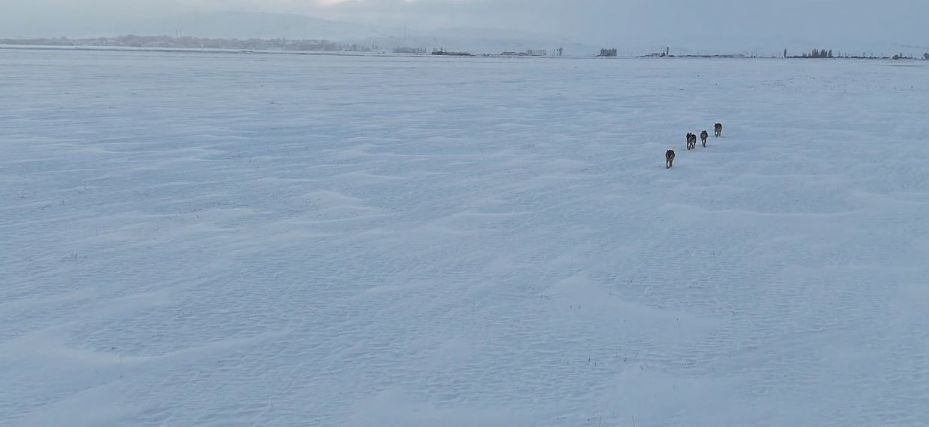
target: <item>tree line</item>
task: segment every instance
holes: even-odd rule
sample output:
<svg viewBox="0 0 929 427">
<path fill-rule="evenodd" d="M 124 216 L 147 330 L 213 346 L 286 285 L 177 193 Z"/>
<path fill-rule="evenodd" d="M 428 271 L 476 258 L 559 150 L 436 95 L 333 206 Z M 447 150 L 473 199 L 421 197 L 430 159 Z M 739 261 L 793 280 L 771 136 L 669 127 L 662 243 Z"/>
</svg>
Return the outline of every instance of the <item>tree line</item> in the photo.
<svg viewBox="0 0 929 427">
<path fill-rule="evenodd" d="M 787 58 L 834 58 L 833 51 L 830 49 L 813 49 L 809 52 L 804 52 L 799 56 L 788 56 L 788 51 L 786 48 L 784 51 L 784 57 Z"/>
<path fill-rule="evenodd" d="M 838 55 L 834 55 L 832 49 L 813 49 L 808 52 L 804 52 L 800 55 L 788 55 L 788 50 L 784 48 L 783 55 L 784 58 L 832 58 L 855 59 L 882 59 L 907 60 L 916 59 L 916 58 L 901 53 L 890 56 L 876 56 L 872 54 L 851 55 L 840 53 Z M 923 53 L 923 59 L 929 60 L 929 53 Z"/>
</svg>

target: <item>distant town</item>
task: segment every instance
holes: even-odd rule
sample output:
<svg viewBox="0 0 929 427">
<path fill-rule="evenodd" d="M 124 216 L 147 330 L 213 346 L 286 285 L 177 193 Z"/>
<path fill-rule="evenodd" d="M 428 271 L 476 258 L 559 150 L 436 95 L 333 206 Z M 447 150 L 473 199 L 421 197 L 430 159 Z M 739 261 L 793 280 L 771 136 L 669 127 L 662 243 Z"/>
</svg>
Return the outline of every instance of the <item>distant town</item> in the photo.
<svg viewBox="0 0 929 427">
<path fill-rule="evenodd" d="M 541 57 L 557 57 L 566 56 L 565 48 L 511 50 L 489 53 L 485 52 L 479 53 L 451 50 L 441 47 L 428 48 L 408 46 L 386 47 L 373 43 L 349 43 L 324 40 L 290 39 L 238 39 L 220 38 L 124 35 L 115 37 L 77 38 L 60 37 L 56 38 L 0 39 L 0 47 L 67 47 L 159 49 L 179 49 L 306 52 L 386 53 L 413 55 L 458 56 Z M 784 49 L 783 55 L 762 55 L 741 53 L 723 54 L 674 54 L 669 46 L 659 52 L 636 56 L 644 58 L 775 58 L 798 59 L 836 59 L 929 60 L 929 52 L 923 54 L 922 58 L 900 53 L 888 54 L 834 52 L 830 49 L 814 49 L 796 54 Z M 605 58 L 620 57 L 618 48 L 602 48 L 598 52 L 571 52 L 576 57 L 590 56 Z"/>
</svg>

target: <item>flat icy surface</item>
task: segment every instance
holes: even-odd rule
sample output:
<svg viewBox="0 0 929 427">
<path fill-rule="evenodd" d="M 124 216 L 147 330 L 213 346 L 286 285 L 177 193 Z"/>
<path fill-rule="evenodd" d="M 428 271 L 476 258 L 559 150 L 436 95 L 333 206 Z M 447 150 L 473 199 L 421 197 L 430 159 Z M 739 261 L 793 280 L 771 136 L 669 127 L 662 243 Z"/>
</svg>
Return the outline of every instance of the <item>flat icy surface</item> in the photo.
<svg viewBox="0 0 929 427">
<path fill-rule="evenodd" d="M 0 424 L 33 426 L 226 426 L 249 425 L 376 426 L 926 426 L 929 420 L 929 63 L 753 60 L 522 60 L 0 50 Z M 684 151 L 684 133 L 709 128 L 719 119 L 726 134 L 693 152 Z M 675 169 L 664 170 L 664 151 L 672 145 L 678 153 Z"/>
</svg>

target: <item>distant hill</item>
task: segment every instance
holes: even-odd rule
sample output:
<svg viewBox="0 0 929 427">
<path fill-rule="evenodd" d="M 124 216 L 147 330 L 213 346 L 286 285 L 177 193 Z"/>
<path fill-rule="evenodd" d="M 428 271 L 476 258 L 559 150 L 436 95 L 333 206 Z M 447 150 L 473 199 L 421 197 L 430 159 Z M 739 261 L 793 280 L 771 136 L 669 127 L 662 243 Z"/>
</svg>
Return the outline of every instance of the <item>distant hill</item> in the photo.
<svg viewBox="0 0 929 427">
<path fill-rule="evenodd" d="M 250 38 L 331 39 L 367 38 L 384 35 L 383 29 L 292 14 L 240 12 L 213 12 L 209 13 L 196 13 L 173 16 L 135 16 L 117 20 L 95 19 L 60 19 L 37 22 L 24 22 L 0 17 L 0 37 L 9 38 L 66 37 L 76 38 L 111 37 L 124 35 L 167 36 L 179 35 L 196 37 L 233 38 L 245 39 Z"/>
<path fill-rule="evenodd" d="M 237 12 L 219 12 L 213 13 L 192 14 L 173 17 L 158 18 L 142 25 L 142 32 L 150 34 L 175 34 L 175 31 L 187 36 L 233 38 L 272 38 L 341 40 L 370 38 L 387 35 L 387 30 L 356 24 L 328 20 L 301 15 L 285 14 Z"/>
<path fill-rule="evenodd" d="M 349 23 L 293 14 L 241 12 L 216 12 L 157 17 L 142 17 L 117 21 L 81 21 L 81 23 L 63 22 L 56 24 L 53 31 L 35 29 L 29 26 L 0 28 L 0 38 L 47 38 L 64 36 L 71 38 L 116 37 L 127 35 L 150 36 L 172 36 L 236 39 L 328 40 L 341 43 L 355 43 L 387 50 L 403 47 L 471 51 L 475 53 L 497 53 L 505 51 L 524 51 L 530 49 L 549 49 L 564 48 L 566 55 L 588 55 L 600 47 L 588 46 L 551 36 L 508 30 L 480 28 L 457 28 L 423 31 Z"/>
<path fill-rule="evenodd" d="M 189 15 L 155 20 L 149 23 L 146 34 L 174 34 L 176 30 L 182 35 L 199 37 L 321 39 L 378 46 L 387 50 L 400 47 L 443 48 L 458 50 L 472 50 L 479 53 L 509 50 L 548 49 L 563 47 L 568 51 L 578 53 L 592 49 L 592 47 L 579 48 L 579 44 L 549 36 L 507 30 L 480 28 L 454 28 L 424 31 L 356 24 L 322 19 L 300 15 L 261 13 L 224 12 L 217 13 Z"/>
</svg>

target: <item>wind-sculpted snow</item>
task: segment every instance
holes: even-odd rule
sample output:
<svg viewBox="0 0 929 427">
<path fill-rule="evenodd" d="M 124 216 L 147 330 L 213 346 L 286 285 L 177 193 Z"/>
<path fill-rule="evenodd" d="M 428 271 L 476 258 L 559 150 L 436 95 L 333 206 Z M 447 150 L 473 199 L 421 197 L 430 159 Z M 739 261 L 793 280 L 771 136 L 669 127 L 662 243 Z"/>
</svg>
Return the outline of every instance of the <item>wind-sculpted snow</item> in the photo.
<svg viewBox="0 0 929 427">
<path fill-rule="evenodd" d="M 927 65 L 919 63 L 753 60 L 522 60 L 0 50 L 0 425 L 110 425 L 527 426 L 928 425 L 929 408 L 929 121 Z M 684 150 L 684 134 L 711 128 L 717 120 L 725 124 L 724 135 L 691 153 Z M 663 154 L 671 146 L 678 152 L 673 169 L 665 170 Z"/>
</svg>

